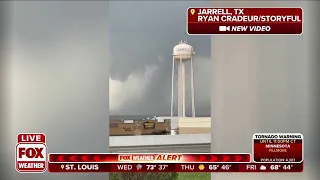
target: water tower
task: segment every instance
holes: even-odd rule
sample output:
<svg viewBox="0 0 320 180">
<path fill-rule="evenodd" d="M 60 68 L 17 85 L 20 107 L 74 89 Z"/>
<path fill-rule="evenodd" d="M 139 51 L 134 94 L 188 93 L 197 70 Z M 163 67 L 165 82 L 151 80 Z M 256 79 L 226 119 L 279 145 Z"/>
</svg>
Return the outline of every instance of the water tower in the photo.
<svg viewBox="0 0 320 180">
<path fill-rule="evenodd" d="M 178 117 L 186 117 L 186 109 L 187 109 L 186 105 L 191 103 L 192 117 L 195 117 L 195 108 L 194 85 L 193 62 L 193 57 L 195 53 L 192 46 L 185 41 L 181 41 L 180 43 L 173 48 L 172 76 L 172 80 L 171 113 L 171 117 L 173 117 L 175 112 L 174 111 L 176 108 Z M 186 99 L 186 67 L 190 74 L 190 87 L 191 97 Z"/>
</svg>

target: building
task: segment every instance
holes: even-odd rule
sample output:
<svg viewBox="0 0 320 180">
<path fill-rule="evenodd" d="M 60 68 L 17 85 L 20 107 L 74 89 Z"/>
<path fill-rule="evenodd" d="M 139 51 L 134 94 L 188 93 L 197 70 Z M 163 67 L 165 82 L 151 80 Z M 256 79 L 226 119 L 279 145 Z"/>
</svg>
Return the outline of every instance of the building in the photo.
<svg viewBox="0 0 320 180">
<path fill-rule="evenodd" d="M 110 120 L 109 129 L 110 127 L 110 136 L 122 136 L 143 135 L 153 135 L 170 134 L 171 126 L 170 119 L 167 119 L 162 121 L 160 120 Z"/>
<path fill-rule="evenodd" d="M 178 134 L 209 134 L 211 131 L 211 117 L 158 117 L 154 120 L 110 120 L 110 136 L 121 136 L 144 135 L 160 135 L 169 134 L 173 135 Z"/>
<path fill-rule="evenodd" d="M 211 132 L 211 117 L 157 117 L 157 119 L 162 120 L 162 121 L 167 119 L 171 124 L 171 135 L 180 134 L 210 134 Z"/>
<path fill-rule="evenodd" d="M 179 134 L 210 134 L 211 132 L 211 117 L 180 117 L 182 118 L 178 118 L 178 124 Z"/>
</svg>

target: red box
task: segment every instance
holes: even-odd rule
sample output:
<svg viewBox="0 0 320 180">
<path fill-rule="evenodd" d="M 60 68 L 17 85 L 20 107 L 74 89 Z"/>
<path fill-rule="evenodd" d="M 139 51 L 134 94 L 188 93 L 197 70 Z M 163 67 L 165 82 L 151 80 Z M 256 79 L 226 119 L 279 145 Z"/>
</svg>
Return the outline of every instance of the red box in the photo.
<svg viewBox="0 0 320 180">
<path fill-rule="evenodd" d="M 204 162 L 230 162 L 234 163 L 239 162 L 250 162 L 252 156 L 248 153 L 204 153 L 200 154 L 194 153 L 185 154 L 179 153 L 157 153 L 159 154 L 151 153 L 123 153 L 119 154 L 109 153 L 99 153 L 101 154 L 89 153 L 85 154 L 79 153 L 49 153 L 49 162 L 71 162 L 75 163 L 90 162 L 105 162 L 136 163 L 177 163 L 186 162 L 190 163 L 195 162 L 193 163 Z"/>
<path fill-rule="evenodd" d="M 25 143 L 29 143 L 36 144 L 34 143 L 46 144 L 46 135 L 43 133 L 19 133 L 17 136 L 17 143 L 21 143 L 20 144 Z"/>
<path fill-rule="evenodd" d="M 295 163 L 303 161 L 303 135 L 299 133 L 258 133 L 253 136 L 253 161 L 255 162 L 272 163 L 276 162 L 281 163 Z"/>
<path fill-rule="evenodd" d="M 44 134 L 40 133 L 22 133 L 17 136 L 18 138 L 18 143 L 16 147 L 16 170 L 21 173 L 38 173 L 45 172 L 47 168 L 47 152 L 46 139 Z"/>
<path fill-rule="evenodd" d="M 49 162 L 48 165 L 48 171 L 50 172 L 69 173 L 76 173 L 74 172 L 81 173 L 100 172 L 111 172 L 111 164 L 109 163 L 53 163 Z"/>
<path fill-rule="evenodd" d="M 303 33 L 303 9 L 299 7 L 300 8 L 188 8 L 187 13 L 187 32 L 191 35 L 198 35 L 221 34 L 297 34 L 299 35 Z"/>
</svg>

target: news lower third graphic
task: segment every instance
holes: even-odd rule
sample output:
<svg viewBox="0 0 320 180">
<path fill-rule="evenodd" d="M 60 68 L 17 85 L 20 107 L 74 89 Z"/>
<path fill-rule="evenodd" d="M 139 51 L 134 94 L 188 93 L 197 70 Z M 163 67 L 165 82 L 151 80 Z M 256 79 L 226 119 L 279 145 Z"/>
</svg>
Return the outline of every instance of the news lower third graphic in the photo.
<svg viewBox="0 0 320 180">
<path fill-rule="evenodd" d="M 224 34 L 266 34 L 270 35 L 274 34 L 295 35 L 301 35 L 303 32 L 303 10 L 300 6 L 295 8 L 187 8 L 187 30 L 188 34 L 193 35 L 201 35 Z"/>
<path fill-rule="evenodd" d="M 49 162 L 48 171 L 52 173 L 69 173 L 82 173 L 99 172 L 103 173 L 108 172 L 137 172 L 135 173 L 144 172 L 208 172 L 222 173 L 233 172 L 303 172 L 303 163 L 244 163 L 201 163 L 203 164 L 195 163 L 53 163 Z"/>
<path fill-rule="evenodd" d="M 22 133 L 17 135 L 16 156 L 16 170 L 20 173 L 41 173 L 48 171 L 51 173 L 85 173 L 94 172 L 98 173 L 117 172 L 208 172 L 222 173 L 229 172 L 303 172 L 303 135 L 300 133 L 257 133 L 253 135 L 252 142 L 252 154 L 248 153 L 153 153 L 61 153 L 49 153 L 46 144 L 46 136 L 42 133 Z M 228 30 L 227 26 L 220 29 L 223 30 Z"/>
</svg>

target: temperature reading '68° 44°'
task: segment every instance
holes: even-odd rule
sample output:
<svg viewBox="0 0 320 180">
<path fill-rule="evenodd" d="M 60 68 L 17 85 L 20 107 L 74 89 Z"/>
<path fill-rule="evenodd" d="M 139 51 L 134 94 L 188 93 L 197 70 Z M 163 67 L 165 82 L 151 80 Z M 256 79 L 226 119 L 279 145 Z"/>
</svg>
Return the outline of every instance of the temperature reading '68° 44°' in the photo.
<svg viewBox="0 0 320 180">
<path fill-rule="evenodd" d="M 287 165 L 283 165 L 283 169 L 286 170 L 290 171 L 293 166 L 294 165 L 289 165 L 291 164 Z"/>
<path fill-rule="evenodd" d="M 270 165 L 270 170 L 275 170 L 275 171 L 279 170 L 282 166 L 280 165 Z"/>
</svg>

